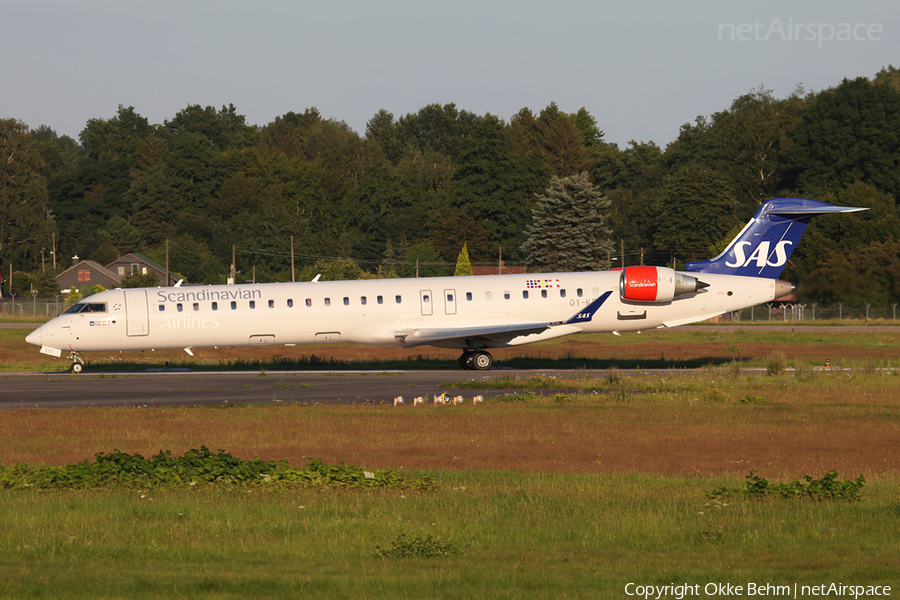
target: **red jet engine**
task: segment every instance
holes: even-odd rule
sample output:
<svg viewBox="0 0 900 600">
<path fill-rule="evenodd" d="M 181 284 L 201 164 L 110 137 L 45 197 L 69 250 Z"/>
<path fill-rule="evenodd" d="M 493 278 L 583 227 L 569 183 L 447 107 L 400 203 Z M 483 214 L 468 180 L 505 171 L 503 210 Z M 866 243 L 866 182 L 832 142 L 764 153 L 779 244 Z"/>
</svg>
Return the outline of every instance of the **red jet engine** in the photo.
<svg viewBox="0 0 900 600">
<path fill-rule="evenodd" d="M 692 276 L 677 272 L 672 269 L 664 267 L 638 266 L 632 266 L 623 268 L 620 278 L 620 296 L 622 300 L 633 302 L 660 303 L 668 302 L 680 296 L 695 293 L 709 285 Z"/>
</svg>

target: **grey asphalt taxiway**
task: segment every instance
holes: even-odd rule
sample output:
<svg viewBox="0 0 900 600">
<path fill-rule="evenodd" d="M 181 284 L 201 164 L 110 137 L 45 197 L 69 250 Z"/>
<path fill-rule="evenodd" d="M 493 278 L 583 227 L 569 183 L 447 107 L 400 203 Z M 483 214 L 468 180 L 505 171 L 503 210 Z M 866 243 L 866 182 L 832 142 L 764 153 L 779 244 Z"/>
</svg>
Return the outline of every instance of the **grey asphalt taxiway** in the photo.
<svg viewBox="0 0 900 600">
<path fill-rule="evenodd" d="M 468 403 L 478 394 L 488 398 L 515 392 L 509 389 L 451 389 L 441 385 L 447 383 L 517 375 L 523 381 L 537 372 L 497 370 L 485 372 L 456 371 L 324 372 L 217 372 L 183 371 L 173 369 L 122 373 L 107 373 L 86 371 L 77 375 L 66 372 L 7 373 L 0 375 L 0 410 L 40 408 L 184 405 L 193 406 L 221 406 L 231 404 L 393 404 L 395 397 L 402 396 L 407 404 L 419 395 L 431 403 L 435 394 L 462 395 Z M 553 372 L 540 371 L 548 376 Z M 542 390 L 551 394 L 554 390 Z"/>
<path fill-rule="evenodd" d="M 236 371 L 216 372 L 170 369 L 161 369 L 127 372 L 94 372 L 89 367 L 77 376 L 67 371 L 0 373 L 0 410 L 101 406 L 205 405 L 298 403 L 303 404 L 392 404 L 396 396 L 403 396 L 407 404 L 419 395 L 430 403 L 436 394 L 462 395 L 468 403 L 478 394 L 486 399 L 521 391 L 527 378 L 539 373 L 547 377 L 571 376 L 572 371 L 493 369 L 489 371 L 400 371 L 378 372 L 342 371 L 286 371 L 282 372 Z M 445 384 L 449 382 L 472 381 L 499 377 L 518 379 L 524 383 L 520 389 L 450 389 Z M 814 331 L 852 331 L 856 333 L 899 332 L 900 326 L 819 326 Z M 741 329 L 741 325 L 724 325 L 713 328 L 722 333 Z M 796 326 L 757 326 L 761 329 L 778 329 L 787 333 Z M 1 327 L 34 328 L 36 324 L 0 324 Z M 683 326 L 680 330 L 712 330 L 711 326 Z M 545 395 L 573 390 L 561 389 L 536 390 Z"/>
</svg>

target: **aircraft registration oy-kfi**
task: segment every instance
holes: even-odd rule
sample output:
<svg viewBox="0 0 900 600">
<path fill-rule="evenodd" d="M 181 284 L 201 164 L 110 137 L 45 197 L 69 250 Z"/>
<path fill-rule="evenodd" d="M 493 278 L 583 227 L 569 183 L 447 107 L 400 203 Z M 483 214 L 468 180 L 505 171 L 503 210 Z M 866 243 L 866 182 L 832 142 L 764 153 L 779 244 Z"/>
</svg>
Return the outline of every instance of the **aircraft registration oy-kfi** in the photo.
<svg viewBox="0 0 900 600">
<path fill-rule="evenodd" d="M 728 247 L 715 258 L 686 264 L 684 272 L 665 267 L 633 266 L 607 271 L 343 281 L 114 289 L 91 295 L 30 333 L 25 341 L 41 348 L 40 352 L 58 357 L 67 352 L 73 372 L 82 372 L 84 352 L 171 349 L 240 346 L 290 345 L 337 342 L 412 348 L 424 345 L 461 349 L 460 367 L 485 371 L 494 364 L 489 349 L 532 343 L 578 333 L 624 332 L 673 327 L 706 320 L 718 315 L 773 301 L 790 293 L 795 286 L 778 278 L 813 216 L 866 210 L 798 198 L 779 198 L 766 201 Z"/>
</svg>

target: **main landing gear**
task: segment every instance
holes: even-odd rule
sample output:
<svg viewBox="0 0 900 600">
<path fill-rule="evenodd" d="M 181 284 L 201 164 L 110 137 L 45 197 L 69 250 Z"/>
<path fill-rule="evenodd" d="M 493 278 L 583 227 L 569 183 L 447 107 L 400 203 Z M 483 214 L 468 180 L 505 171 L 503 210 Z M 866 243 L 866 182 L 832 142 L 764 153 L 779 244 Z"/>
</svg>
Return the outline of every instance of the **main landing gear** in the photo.
<svg viewBox="0 0 900 600">
<path fill-rule="evenodd" d="M 489 352 L 482 350 L 472 351 L 474 350 L 466 350 L 460 357 L 458 361 L 461 368 L 467 370 L 489 370 L 493 364 L 493 358 Z"/>
<path fill-rule="evenodd" d="M 73 374 L 78 374 L 82 372 L 83 368 L 86 363 L 85 359 L 77 352 L 74 351 L 69 354 L 69 358 L 72 362 L 70 369 Z"/>
</svg>

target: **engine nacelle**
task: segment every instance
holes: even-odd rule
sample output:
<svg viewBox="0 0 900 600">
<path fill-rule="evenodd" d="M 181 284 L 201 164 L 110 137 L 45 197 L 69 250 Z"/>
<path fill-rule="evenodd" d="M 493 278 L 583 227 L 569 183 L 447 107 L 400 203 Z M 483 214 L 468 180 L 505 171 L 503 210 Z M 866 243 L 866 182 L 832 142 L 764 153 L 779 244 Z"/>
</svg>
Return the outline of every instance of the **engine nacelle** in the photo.
<svg viewBox="0 0 900 600">
<path fill-rule="evenodd" d="M 664 267 L 638 266 L 632 266 L 623 268 L 620 277 L 620 299 L 635 302 L 661 303 L 670 301 L 677 297 L 692 293 L 709 286 L 695 277 L 677 272 L 672 269 Z"/>
</svg>

